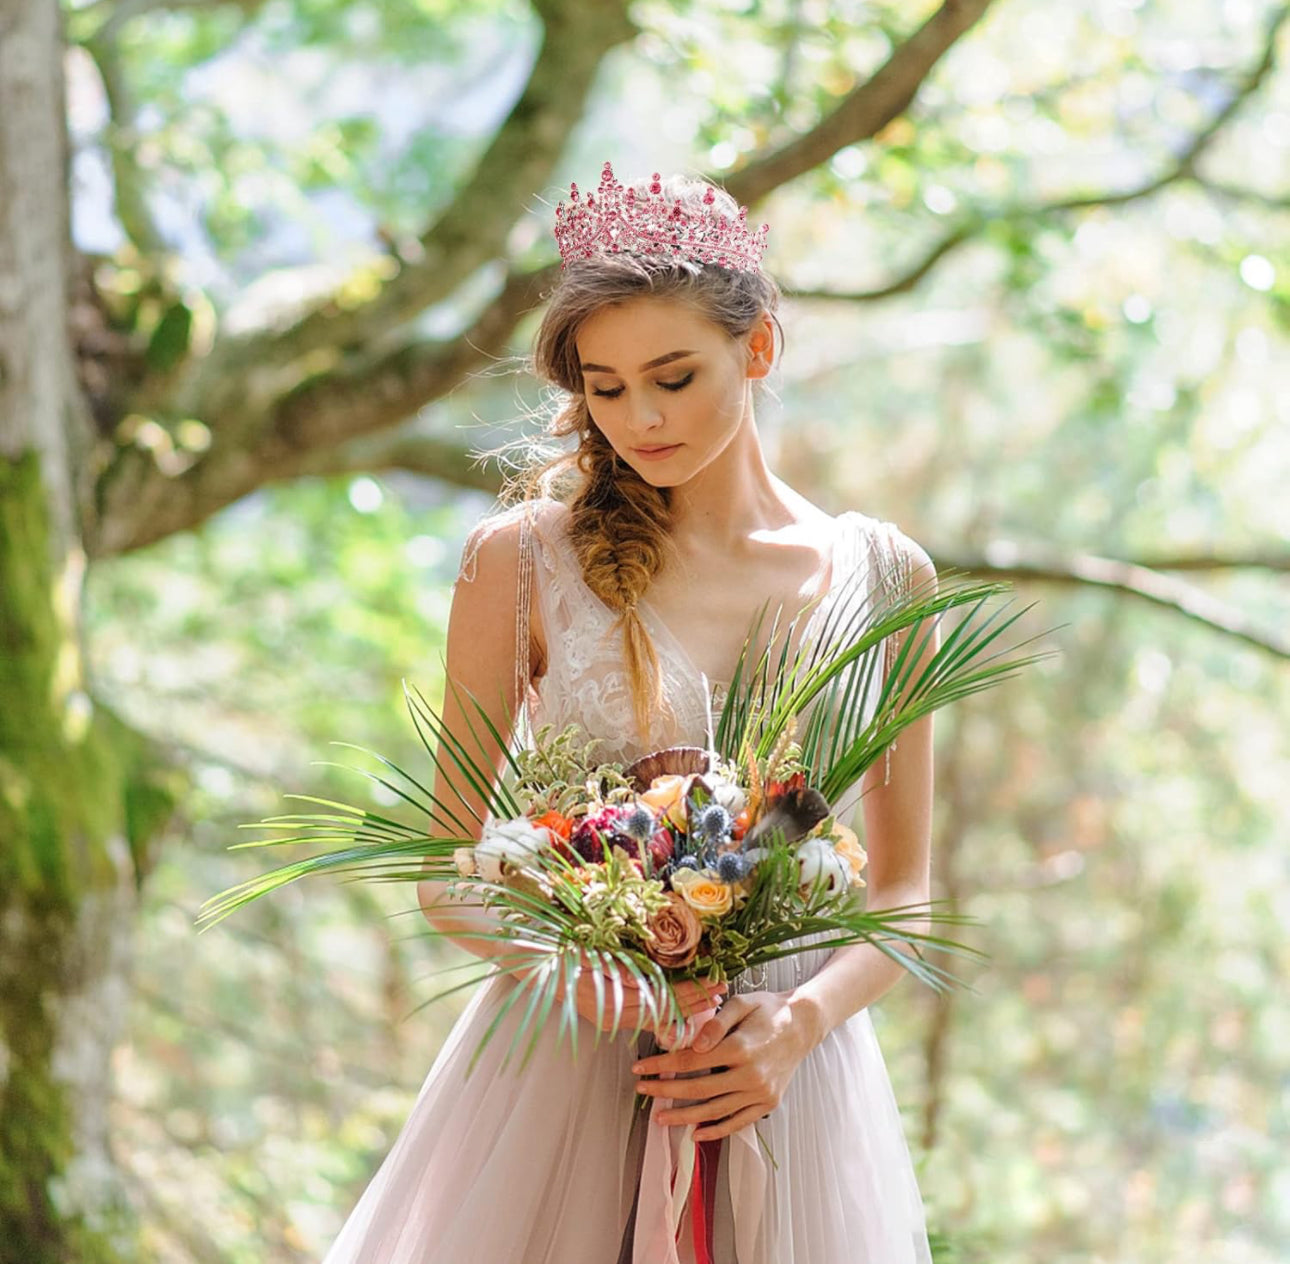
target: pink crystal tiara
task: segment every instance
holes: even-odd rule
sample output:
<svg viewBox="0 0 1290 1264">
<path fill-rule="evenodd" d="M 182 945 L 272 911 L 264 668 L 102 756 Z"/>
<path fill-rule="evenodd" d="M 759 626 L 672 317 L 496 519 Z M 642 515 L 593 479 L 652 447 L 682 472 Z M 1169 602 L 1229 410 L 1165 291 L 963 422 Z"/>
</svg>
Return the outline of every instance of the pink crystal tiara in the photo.
<svg viewBox="0 0 1290 1264">
<path fill-rule="evenodd" d="M 690 213 L 679 200 L 669 201 L 662 191 L 660 173 L 654 172 L 647 197 L 641 199 L 614 178 L 610 161 L 605 161 L 598 191 L 581 201 L 576 183 L 571 184 L 570 201 L 557 206 L 554 232 L 564 268 L 570 260 L 590 258 L 597 254 L 625 252 L 668 259 L 686 258 L 742 271 L 758 272 L 770 225 L 749 232 L 746 207 L 741 207 L 736 221 L 714 208 L 715 194 L 710 186 L 703 196 L 704 211 Z"/>
</svg>

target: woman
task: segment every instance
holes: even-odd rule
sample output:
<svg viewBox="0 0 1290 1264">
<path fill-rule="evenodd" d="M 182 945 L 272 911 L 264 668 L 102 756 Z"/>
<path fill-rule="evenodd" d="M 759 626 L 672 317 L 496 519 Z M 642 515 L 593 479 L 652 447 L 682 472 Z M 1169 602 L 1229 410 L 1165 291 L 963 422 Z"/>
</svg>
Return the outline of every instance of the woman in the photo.
<svg viewBox="0 0 1290 1264">
<path fill-rule="evenodd" d="M 759 266 L 766 228 L 751 233 L 730 197 L 698 179 L 618 185 L 607 162 L 597 195 L 560 206 L 555 232 L 565 266 L 537 334 L 534 372 L 568 394 L 551 432 L 578 438 L 576 452 L 532 472 L 525 501 L 477 527 L 468 541 L 448 623 L 447 676 L 487 706 L 498 728 L 522 741 L 536 724 L 579 722 L 605 759 L 628 758 L 672 744 L 705 744 L 713 706 L 729 681 L 752 618 L 767 599 L 798 619 L 779 633 L 802 645 L 820 615 L 838 601 L 868 600 L 879 583 L 935 584 L 925 551 L 893 526 L 854 512 L 833 519 L 778 479 L 767 466 L 755 424 L 752 388 L 772 371 L 778 288 Z M 859 945 L 783 959 L 738 979 L 691 1049 L 664 1054 L 652 1035 L 591 1038 L 596 990 L 585 972 L 575 1002 L 587 1030 L 575 1056 L 545 1028 L 527 1067 L 501 1066 L 509 1041 L 505 1020 L 472 1069 L 469 1060 L 516 980 L 502 972 L 479 988 L 436 1059 L 405 1128 L 326 1258 L 326 1264 L 607 1264 L 926 1264 L 930 1259 L 917 1186 L 868 1008 L 903 972 L 877 949 Z M 852 813 L 863 791 L 871 909 L 927 901 L 932 773 L 931 718 L 908 728 L 893 755 L 848 792 L 839 810 Z M 707 1239 L 683 1222 L 676 1242 L 653 1238 L 638 1184 L 650 1115 L 634 1108 L 635 1092 L 676 1099 L 657 1127 L 698 1123 L 697 1139 L 720 1151 Z M 419 897 L 428 920 L 475 954 L 491 956 L 490 915 L 449 899 L 442 884 L 422 882 Z M 687 1015 L 705 1010 L 727 990 L 686 983 L 677 995 Z M 436 797 L 482 813 L 480 796 L 444 774 Z M 469 725 L 449 690 L 444 722 L 464 739 Z M 626 1028 L 640 1016 L 627 979 Z M 775 1160 L 760 1164 L 754 1127 Z"/>
</svg>

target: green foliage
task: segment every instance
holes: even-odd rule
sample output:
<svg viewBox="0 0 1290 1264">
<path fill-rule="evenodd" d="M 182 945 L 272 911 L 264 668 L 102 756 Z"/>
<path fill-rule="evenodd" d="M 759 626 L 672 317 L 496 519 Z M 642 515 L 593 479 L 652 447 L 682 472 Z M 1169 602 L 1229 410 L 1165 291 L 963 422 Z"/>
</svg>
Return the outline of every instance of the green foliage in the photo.
<svg viewBox="0 0 1290 1264">
<path fill-rule="evenodd" d="M 93 1264 L 120 1260 L 118 1237 L 129 1237 L 129 1216 L 109 1231 L 84 1223 L 73 1209 L 59 1215 L 56 1190 L 76 1158 L 67 1088 L 53 1063 L 56 1017 L 53 999 L 85 973 L 76 925 L 80 902 L 115 883 L 116 869 L 107 847 L 123 832 L 122 787 L 145 752 L 145 744 L 104 711 L 95 711 L 78 685 L 76 646 L 62 606 L 50 545 L 46 495 L 38 453 L 31 451 L 0 465 L 0 670 L 0 976 L 0 1261 L 53 1264 L 71 1258 Z"/>
<path fill-rule="evenodd" d="M 574 725 L 557 734 L 553 725 L 540 725 L 533 735 L 533 745 L 516 751 L 516 793 L 525 801 L 544 804 L 546 809 L 567 814 L 569 807 L 585 797 L 588 780 L 597 785 L 606 802 L 614 802 L 631 792 L 631 784 L 614 765 L 597 763 L 593 753 L 601 744 L 598 738 L 587 739 Z"/>
<path fill-rule="evenodd" d="M 759 418 L 778 473 L 822 503 L 892 517 L 934 551 L 1007 557 L 1009 543 L 1043 542 L 1053 558 L 1257 551 L 1288 537 L 1284 408 L 1290 305 L 1282 186 L 1290 80 L 1278 66 L 1183 179 L 1144 199 L 1034 215 L 1047 202 L 1126 189 L 1161 172 L 1249 65 L 1271 7 L 1164 3 L 1102 6 L 994 5 L 982 26 L 937 64 L 906 115 L 774 194 L 771 266 L 793 285 L 862 291 L 892 283 L 952 231 L 970 236 L 913 289 L 880 303 L 791 305 L 783 418 Z M 1030 674 L 997 709 L 966 700 L 938 722 L 935 881 L 991 925 L 992 968 L 951 1015 L 939 1056 L 933 1006 L 900 989 L 874 1011 L 933 1214 L 967 1261 L 1274 1262 L 1285 1253 L 1288 1123 L 1275 1095 L 1290 1029 L 1284 994 L 1284 787 L 1290 779 L 1285 667 L 1168 612 L 1109 593 L 1036 585 L 1047 615 L 1070 626 L 1059 666 Z M 200 533 L 93 569 L 90 644 L 97 680 L 121 713 L 189 751 L 194 777 L 182 829 L 147 889 L 132 1042 L 123 1052 L 117 1138 L 154 1192 L 153 1246 L 177 1256 L 182 1225 L 233 1264 L 315 1257 L 401 1125 L 448 1020 L 405 1019 L 417 974 L 434 964 L 395 898 L 354 885 L 254 910 L 215 955 L 193 951 L 190 920 L 202 896 L 244 876 L 223 848 L 235 823 L 275 809 L 269 786 L 290 780 L 331 798 L 350 786 L 307 762 L 334 733 L 413 760 L 398 682 L 409 677 L 435 695 L 449 571 L 408 560 L 408 539 L 455 540 L 480 505 L 354 512 L 341 485 L 307 482 L 239 506 Z M 156 185 L 196 213 L 222 270 L 192 310 L 221 306 L 280 261 L 330 262 L 381 227 L 417 234 L 440 213 L 487 144 L 499 113 L 462 107 L 473 84 L 508 105 L 495 53 L 528 58 L 538 30 L 530 7 L 431 0 L 372 9 L 336 2 L 153 10 L 120 30 L 121 59 L 141 117 L 101 141 L 142 153 Z M 662 154 L 704 171 L 730 171 L 760 147 L 788 142 L 871 73 L 931 7 L 652 2 L 632 6 L 644 32 L 605 76 L 561 163 L 570 179 L 597 172 L 606 136 Z M 99 269 L 139 346 L 167 308 L 157 262 L 122 256 Z M 1285 627 L 1290 608 L 1275 573 L 1192 574 L 1198 587 L 1269 628 Z M 514 412 L 510 381 L 465 385 L 427 415 L 440 428 Z M 393 87 L 394 109 L 341 92 L 349 70 Z M 1268 289 L 1244 279 L 1251 254 L 1274 264 Z M 68 11 L 75 40 L 110 7 Z M 358 220 L 315 216 L 327 193 Z M 468 320 L 479 292 L 435 319 Z M 538 233 L 522 258 L 551 258 Z"/>
<path fill-rule="evenodd" d="M 162 1203 L 144 1226 L 149 1250 L 170 1252 L 184 1225 L 228 1260 L 255 1264 L 298 1254 L 300 1241 L 332 1216 L 406 1113 L 402 1087 L 425 1076 L 426 1058 L 467 999 L 449 997 L 427 1019 L 408 1019 L 425 994 L 423 975 L 453 958 L 453 948 L 429 953 L 401 896 L 358 886 L 316 889 L 307 901 L 251 910 L 208 951 L 193 952 L 192 918 L 203 896 L 246 875 L 245 854 L 226 852 L 238 822 L 277 809 L 279 777 L 325 795 L 353 793 L 353 775 L 312 763 L 340 729 L 411 764 L 421 750 L 403 707 L 401 676 L 408 673 L 433 693 L 441 688 L 441 651 L 459 540 L 484 504 L 448 504 L 389 482 L 377 507 L 368 481 L 340 479 L 270 490 L 190 535 L 95 567 L 88 580 L 87 619 L 96 693 L 125 718 L 153 733 L 181 758 L 191 784 L 143 895 L 144 911 L 137 943 L 139 988 L 129 1048 L 120 1060 L 115 1139 L 128 1169 L 138 1168 Z M 168 1219 L 163 1208 L 182 1190 L 184 1213 Z M 154 1171 L 148 1157 L 163 1151 L 164 1166 Z M 374 807 L 386 792 L 373 785 Z M 265 1145 L 279 1156 L 266 1164 Z"/>
<path fill-rule="evenodd" d="M 784 763 L 796 719 L 822 696 L 831 707 L 829 739 L 812 723 L 804 756 L 818 789 L 830 800 L 844 793 L 907 726 L 953 701 L 981 691 L 1043 655 L 997 661 L 1001 652 L 985 653 L 1017 616 L 993 626 L 997 615 L 978 619 L 986 599 L 1004 587 L 954 581 L 831 617 L 817 637 L 790 654 L 796 620 L 755 655 L 766 606 L 749 629 L 716 730 L 716 749 L 724 761 L 754 761 L 759 785 Z M 468 730 L 453 733 L 417 688 L 406 688 L 408 709 L 434 775 L 457 778 L 483 806 L 468 822 L 437 798 L 431 785 L 382 755 L 370 753 L 396 780 L 371 772 L 364 775 L 419 813 L 412 824 L 353 804 L 289 793 L 329 811 L 270 817 L 256 826 L 271 837 L 241 846 L 312 846 L 312 853 L 250 878 L 206 900 L 199 920 L 206 926 L 305 877 L 325 874 L 408 882 L 454 880 L 454 854 L 486 817 L 505 822 L 520 817 L 534 799 L 561 801 L 576 786 L 578 807 L 628 785 L 621 770 L 596 766 L 575 743 L 576 725 L 557 735 L 544 728 L 522 763 L 479 699 L 456 696 Z M 667 902 L 646 875 L 638 879 L 615 851 L 606 858 L 605 872 L 586 885 L 565 857 L 550 850 L 535 857 L 523 884 L 476 880 L 469 891 L 503 912 L 497 930 L 477 937 L 507 950 L 491 963 L 490 976 L 523 969 L 521 980 L 473 1051 L 472 1069 L 504 1015 L 524 997 L 529 998 L 506 1058 L 530 1035 L 530 1053 L 564 983 L 559 1032 L 569 1031 L 575 1055 L 577 1023 L 573 982 L 596 960 L 611 962 L 641 981 L 649 1012 L 680 1016 L 666 975 L 634 947 L 647 937 L 646 921 Z M 932 987 L 944 987 L 954 976 L 924 958 L 928 950 L 969 955 L 972 949 L 907 927 L 912 907 L 868 912 L 847 893 L 833 900 L 817 889 L 799 903 L 797 859 L 777 826 L 757 846 L 766 850 L 746 902 L 731 918 L 736 933 L 719 941 L 730 955 L 713 952 L 697 964 L 721 979 L 790 954 L 800 935 L 827 934 L 817 947 L 870 943 Z M 867 716 L 868 685 L 889 637 L 902 637 L 871 718 Z M 972 607 L 933 652 L 929 647 L 944 611 Z M 618 1035 L 622 997 L 616 994 L 611 1035 Z M 930 910 L 927 921 L 957 921 L 953 915 Z M 500 759 L 505 776 L 495 780 L 493 769 Z"/>
</svg>

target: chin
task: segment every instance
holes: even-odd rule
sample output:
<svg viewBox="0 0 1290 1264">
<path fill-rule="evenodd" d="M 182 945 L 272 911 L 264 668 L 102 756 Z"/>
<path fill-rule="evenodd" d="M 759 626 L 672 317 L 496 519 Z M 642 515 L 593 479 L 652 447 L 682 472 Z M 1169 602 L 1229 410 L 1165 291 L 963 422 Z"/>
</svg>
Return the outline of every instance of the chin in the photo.
<svg viewBox="0 0 1290 1264">
<path fill-rule="evenodd" d="M 684 469 L 661 469 L 651 463 L 643 462 L 638 464 L 629 462 L 634 471 L 647 483 L 656 488 L 666 488 L 678 486 L 686 482 L 692 477 L 693 471 L 687 464 Z"/>
</svg>

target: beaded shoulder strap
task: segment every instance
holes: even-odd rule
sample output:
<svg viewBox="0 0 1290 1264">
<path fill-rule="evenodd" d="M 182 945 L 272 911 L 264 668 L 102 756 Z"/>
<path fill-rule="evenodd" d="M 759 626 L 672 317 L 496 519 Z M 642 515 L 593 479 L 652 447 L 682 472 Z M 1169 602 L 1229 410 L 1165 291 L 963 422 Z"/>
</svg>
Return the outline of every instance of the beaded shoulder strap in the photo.
<svg viewBox="0 0 1290 1264">
<path fill-rule="evenodd" d="M 876 571 L 875 583 L 884 604 L 891 604 L 905 599 L 911 591 L 912 564 L 905 543 L 907 538 L 897 525 L 888 521 L 875 521 L 868 534 L 870 556 Z M 889 678 L 900 647 L 894 633 L 884 639 L 884 679 Z M 890 782 L 891 753 L 897 748 L 897 741 L 893 740 L 886 749 L 884 759 L 884 787 Z"/>
<path fill-rule="evenodd" d="M 526 502 L 520 519 L 516 619 L 515 686 L 516 707 L 515 732 L 521 743 L 527 743 L 530 733 L 530 709 L 528 704 L 532 666 L 531 657 L 531 613 L 534 565 L 533 548 L 533 508 L 531 502 Z"/>
<path fill-rule="evenodd" d="M 513 733 L 520 742 L 527 743 L 530 731 L 529 694 L 531 671 L 531 614 L 534 570 L 533 523 L 535 508 L 532 501 L 524 501 L 483 518 L 467 535 L 456 582 L 472 582 L 475 576 L 477 555 L 480 545 L 502 525 L 518 519 L 518 575 L 516 596 L 514 670 L 515 714 L 513 721 Z"/>
</svg>

